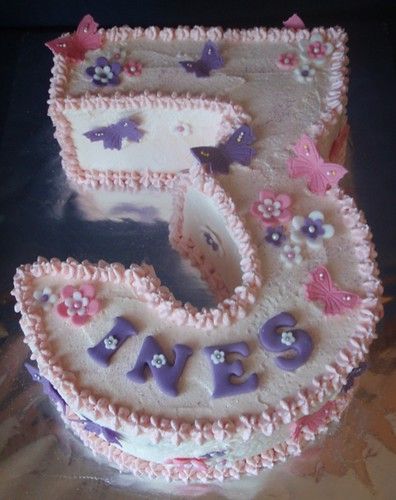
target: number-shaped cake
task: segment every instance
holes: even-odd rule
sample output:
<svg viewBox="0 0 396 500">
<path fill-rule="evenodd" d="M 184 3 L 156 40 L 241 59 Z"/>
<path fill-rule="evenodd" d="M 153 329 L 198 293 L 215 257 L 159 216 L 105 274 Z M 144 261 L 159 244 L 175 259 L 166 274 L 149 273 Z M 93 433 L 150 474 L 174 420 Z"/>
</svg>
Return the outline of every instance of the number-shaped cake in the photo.
<svg viewBox="0 0 396 500">
<path fill-rule="evenodd" d="M 252 474 L 298 453 L 312 439 L 339 418 L 351 398 L 356 377 L 364 371 L 366 355 L 381 313 L 381 290 L 369 228 L 353 201 L 339 186 L 347 172 L 344 163 L 348 129 L 345 107 L 348 83 L 346 33 L 339 28 L 307 30 L 296 15 L 281 28 L 228 29 L 195 27 L 99 29 L 91 16 L 85 16 L 75 32 L 47 43 L 55 56 L 48 108 L 61 149 L 62 165 L 72 186 L 106 217 L 127 206 L 131 217 L 137 220 L 168 220 L 170 244 L 200 272 L 216 299 L 217 306 L 200 309 L 178 300 L 159 280 L 151 266 L 132 263 L 128 269 L 118 263 L 42 259 L 17 269 L 14 290 L 24 335 L 32 353 L 27 369 L 56 405 L 63 418 L 85 444 L 124 471 L 176 480 L 206 481 Z"/>
</svg>

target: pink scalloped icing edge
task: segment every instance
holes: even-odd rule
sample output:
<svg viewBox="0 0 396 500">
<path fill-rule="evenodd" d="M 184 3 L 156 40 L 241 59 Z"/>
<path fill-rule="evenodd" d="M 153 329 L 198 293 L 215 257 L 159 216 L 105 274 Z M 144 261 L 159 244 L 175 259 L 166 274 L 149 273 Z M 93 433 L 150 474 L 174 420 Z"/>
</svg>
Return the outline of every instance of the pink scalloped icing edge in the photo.
<svg viewBox="0 0 396 500">
<path fill-rule="evenodd" d="M 183 40 L 206 41 L 204 40 L 243 42 L 260 41 L 292 43 L 309 38 L 312 34 L 319 33 L 328 38 L 334 46 L 334 50 L 330 57 L 329 68 L 331 75 L 331 83 L 329 93 L 324 99 L 325 109 L 321 112 L 319 120 L 311 125 L 306 131 L 315 139 L 328 133 L 328 125 L 336 123 L 338 118 L 344 111 L 347 101 L 348 72 L 347 67 L 348 62 L 346 45 L 347 35 L 341 28 L 320 28 L 296 30 L 284 28 L 255 28 L 248 30 L 229 29 L 224 32 L 221 28 L 205 28 L 197 26 L 193 28 L 182 27 L 161 29 L 152 27 L 146 29 L 125 27 L 99 30 L 108 42 L 119 43 L 144 37 L 150 40 L 159 39 L 163 41 Z M 172 187 L 176 174 L 163 172 L 128 172 L 98 171 L 81 168 L 77 160 L 76 152 L 71 137 L 71 126 L 61 111 L 68 106 L 75 109 L 96 109 L 101 106 L 104 110 L 113 104 L 122 108 L 124 102 L 136 98 L 131 91 L 128 95 L 117 93 L 112 97 L 105 97 L 88 93 L 81 97 L 73 98 L 65 94 L 71 66 L 63 56 L 57 55 L 54 60 L 49 92 L 49 113 L 56 127 L 56 137 L 61 146 L 62 165 L 69 179 L 81 185 L 97 189 L 104 185 L 109 189 L 124 189 L 137 190 L 151 185 L 165 189 Z M 184 99 L 196 102 L 202 101 L 211 102 L 214 106 L 223 104 L 217 98 L 209 99 L 205 97 L 192 97 L 188 94 L 182 97 L 173 94 L 166 99 Z M 145 91 L 141 96 L 149 96 L 154 101 L 163 98 L 162 93 L 154 94 Z M 228 103 L 242 112 L 241 108 Z"/>
<path fill-rule="evenodd" d="M 226 299 L 230 294 L 230 292 L 221 276 L 217 271 L 215 267 L 208 262 L 205 255 L 198 246 L 197 247 L 191 239 L 192 238 L 184 239 L 180 233 L 170 240 L 172 247 L 183 257 L 187 258 L 193 266 L 199 270 L 202 280 L 207 284 L 209 289 L 216 299 L 216 300 L 220 302 Z"/>
<path fill-rule="evenodd" d="M 154 93 L 145 92 L 135 95 L 131 93 L 127 95 L 116 94 L 111 97 L 85 95 L 79 98 L 50 99 L 48 112 L 56 128 L 55 136 L 61 147 L 62 165 L 69 179 L 79 185 L 96 189 L 100 188 L 137 191 L 151 186 L 157 189 L 173 189 L 175 179 L 179 177 L 181 173 L 169 172 L 153 172 L 149 170 L 141 171 L 137 170 L 131 171 L 101 171 L 81 167 L 72 138 L 72 125 L 64 114 L 64 110 L 127 109 L 132 111 L 143 107 L 147 108 L 182 109 L 204 109 L 222 114 L 222 122 L 218 132 L 218 140 L 222 139 L 238 126 L 251 121 L 251 117 L 243 111 L 242 107 L 218 98 L 211 99 L 204 96 L 192 97 L 188 94 L 178 95 L 174 93 L 167 95 L 160 92 Z"/>
<path fill-rule="evenodd" d="M 192 179 L 193 185 L 216 201 L 231 228 L 241 253 L 247 260 L 242 272 L 248 284 L 235 291 L 234 300 L 227 299 L 215 309 L 198 311 L 190 305 L 181 306 L 166 287 L 162 287 L 149 266 L 132 266 L 127 270 L 120 264 L 107 264 L 101 261 L 96 267 L 88 262 L 80 264 L 71 259 L 63 263 L 56 259 L 49 261 L 40 258 L 37 263 L 20 267 L 14 279 L 14 294 L 19 303 L 23 303 L 21 325 L 25 332 L 25 342 L 29 345 L 41 371 L 73 407 L 101 419 L 107 426 L 118 429 L 121 422 L 137 433 L 149 433 L 154 443 L 166 438 L 176 445 L 183 441 L 194 440 L 200 444 L 208 440 L 224 441 L 237 433 L 247 439 L 254 430 L 270 436 L 276 428 L 309 413 L 318 404 L 338 393 L 346 381 L 347 374 L 366 357 L 371 342 L 375 336 L 375 325 L 382 315 L 382 306 L 380 300 L 382 289 L 375 260 L 376 255 L 369 228 L 362 213 L 357 210 L 354 200 L 336 188 L 327 193 L 338 199 L 345 225 L 350 229 L 358 262 L 358 270 L 365 279 L 363 286 L 367 296 L 361 300 L 359 319 L 355 333 L 340 351 L 332 363 L 326 366 L 326 372 L 314 377 L 311 384 L 299 390 L 296 395 L 280 400 L 279 405 L 255 415 L 242 415 L 237 418 L 228 418 L 213 420 L 196 420 L 192 423 L 136 413 L 131 409 L 116 405 L 89 390 L 78 387 L 75 375 L 64 369 L 51 348 L 47 334 L 42 326 L 42 311 L 35 307 L 28 286 L 32 276 L 61 273 L 66 278 L 87 281 L 91 280 L 134 283 L 138 290 L 157 311 L 180 325 L 185 324 L 205 329 L 210 329 L 221 324 L 229 324 L 233 318 L 242 317 L 246 314 L 246 308 L 254 299 L 260 284 L 260 278 L 257 272 L 258 263 L 250 238 L 237 214 L 233 203 L 212 177 L 204 175 Z"/>
<path fill-rule="evenodd" d="M 248 458 L 240 459 L 224 464 L 200 464 L 200 468 L 193 465 L 181 464 L 176 465 L 152 462 L 138 458 L 121 450 L 118 446 L 110 443 L 93 433 L 85 430 L 83 424 L 75 421 L 78 417 L 73 413 L 63 416 L 64 420 L 87 447 L 96 455 L 104 456 L 110 462 L 123 472 L 128 472 L 138 476 L 154 478 L 163 478 L 169 481 L 197 482 L 220 481 L 231 478 L 238 479 L 243 474 L 256 475 L 263 469 L 270 468 L 280 462 L 285 462 L 287 458 L 300 455 L 302 450 L 315 437 L 322 433 L 326 432 L 331 424 L 339 421 L 343 412 L 349 403 L 353 393 L 337 397 L 332 408 L 328 413 L 326 419 L 316 433 L 302 433 L 298 443 L 291 438 L 257 455 Z"/>
</svg>

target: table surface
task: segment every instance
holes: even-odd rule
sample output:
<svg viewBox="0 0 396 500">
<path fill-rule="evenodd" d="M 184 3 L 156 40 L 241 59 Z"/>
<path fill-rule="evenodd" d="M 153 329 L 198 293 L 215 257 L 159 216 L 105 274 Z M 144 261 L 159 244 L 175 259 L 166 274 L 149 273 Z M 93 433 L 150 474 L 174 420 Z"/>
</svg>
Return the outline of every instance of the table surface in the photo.
<svg viewBox="0 0 396 500">
<path fill-rule="evenodd" d="M 22 263 L 34 261 L 37 256 L 66 258 L 71 255 L 78 259 L 117 261 L 127 265 L 144 261 L 154 265 L 163 283 L 170 287 L 178 298 L 202 306 L 211 302 L 204 285 L 192 276 L 168 243 L 166 223 L 140 224 L 130 221 L 88 221 L 79 210 L 76 197 L 65 180 L 60 164 L 59 151 L 46 110 L 46 104 L 51 58 L 43 43 L 57 35 L 55 31 L 2 29 L 0 41 L 8 48 L 4 52 L 2 81 L 4 89 L 0 94 L 0 249 L 0 497 L 10 499 L 44 499 L 56 491 L 56 499 L 104 499 L 196 497 L 206 498 L 337 499 L 395 498 L 396 434 L 396 340 L 396 289 L 395 232 L 396 146 L 395 136 L 396 102 L 393 96 L 396 86 L 392 22 L 344 23 L 350 38 L 351 75 L 348 112 L 352 131 L 350 145 L 357 203 L 365 212 L 373 233 L 379 255 L 378 259 L 385 288 L 385 315 L 370 353 L 370 370 L 361 377 L 361 383 L 349 408 L 336 428 L 301 456 L 256 477 L 212 485 L 183 485 L 140 481 L 97 462 L 65 428 L 37 385 L 30 382 L 23 368 L 28 352 L 21 335 L 10 292 L 15 268 Z M 156 251 L 161 243 L 161 255 Z"/>
</svg>

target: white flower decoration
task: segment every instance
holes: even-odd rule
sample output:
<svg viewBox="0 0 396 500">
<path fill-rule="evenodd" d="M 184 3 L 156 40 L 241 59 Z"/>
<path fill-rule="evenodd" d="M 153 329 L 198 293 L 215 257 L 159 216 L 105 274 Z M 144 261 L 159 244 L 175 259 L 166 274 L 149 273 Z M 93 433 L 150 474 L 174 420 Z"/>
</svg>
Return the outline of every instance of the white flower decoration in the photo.
<svg viewBox="0 0 396 500">
<path fill-rule="evenodd" d="M 313 64 L 318 65 L 318 66 L 323 65 L 327 58 L 333 51 L 334 47 L 331 43 L 324 40 L 323 36 L 319 33 L 315 33 L 307 40 L 302 40 L 298 43 L 301 50 L 301 57 L 304 61 L 308 61 Z"/>
<path fill-rule="evenodd" d="M 297 245 L 289 244 L 285 244 L 282 248 L 280 255 L 280 259 L 284 264 L 286 268 L 290 268 L 297 264 L 297 265 L 301 264 L 302 260 L 301 251 L 301 247 Z"/>
<path fill-rule="evenodd" d="M 307 217 L 297 216 L 293 217 L 291 225 L 291 240 L 296 243 L 306 243 L 311 249 L 317 249 L 321 247 L 324 239 L 330 239 L 334 234 L 334 227 L 330 224 L 325 224 L 324 216 L 322 212 L 318 211 L 312 211 Z"/>
<path fill-rule="evenodd" d="M 110 336 L 106 338 L 105 337 L 104 342 L 105 348 L 109 350 L 115 350 L 118 344 L 118 339 L 113 336 Z"/>
<path fill-rule="evenodd" d="M 187 136 L 191 135 L 192 131 L 192 129 L 191 125 L 188 124 L 183 122 L 179 122 L 172 128 L 172 132 L 177 135 L 186 136 Z"/>
<path fill-rule="evenodd" d="M 89 297 L 83 297 L 80 291 L 74 291 L 72 296 L 65 299 L 64 302 L 67 308 L 67 313 L 70 317 L 76 314 L 80 316 L 84 316 L 87 312 L 87 307 L 89 304 Z"/>
<path fill-rule="evenodd" d="M 225 359 L 225 355 L 224 351 L 218 350 L 216 348 L 210 356 L 213 363 L 213 364 L 218 365 L 216 364 L 224 363 Z"/>
<path fill-rule="evenodd" d="M 43 289 L 39 290 L 35 290 L 33 294 L 34 299 L 37 301 L 44 310 L 48 310 L 51 309 L 58 299 L 58 295 L 52 292 L 52 289 L 49 287 L 44 287 Z"/>
<path fill-rule="evenodd" d="M 125 59 L 127 56 L 127 50 L 124 48 L 122 48 L 115 53 L 114 52 L 113 59 L 115 59 L 117 61 L 121 61 Z"/>
<path fill-rule="evenodd" d="M 109 65 L 105 65 L 104 67 L 96 66 L 95 69 L 95 74 L 93 75 L 93 79 L 99 81 L 103 83 L 107 83 L 111 80 L 113 79 L 114 75 Z"/>
<path fill-rule="evenodd" d="M 162 354 L 155 354 L 152 359 L 151 361 L 151 365 L 159 369 L 160 368 L 165 365 L 167 361 L 166 360 L 165 356 Z"/>
<path fill-rule="evenodd" d="M 265 198 L 261 203 L 257 205 L 257 210 L 261 213 L 263 218 L 268 219 L 272 218 L 272 217 L 276 218 L 280 216 L 281 214 L 282 205 L 279 201 L 268 198 Z"/>
<path fill-rule="evenodd" d="M 314 68 L 309 64 L 303 64 L 293 69 L 293 73 L 296 79 L 301 83 L 307 83 L 312 82 L 316 72 L 315 68 Z"/>
<path fill-rule="evenodd" d="M 286 345 L 289 346 L 291 346 L 296 340 L 292 332 L 293 331 L 284 331 L 286 332 L 282 332 L 281 338 L 281 342 Z"/>
</svg>

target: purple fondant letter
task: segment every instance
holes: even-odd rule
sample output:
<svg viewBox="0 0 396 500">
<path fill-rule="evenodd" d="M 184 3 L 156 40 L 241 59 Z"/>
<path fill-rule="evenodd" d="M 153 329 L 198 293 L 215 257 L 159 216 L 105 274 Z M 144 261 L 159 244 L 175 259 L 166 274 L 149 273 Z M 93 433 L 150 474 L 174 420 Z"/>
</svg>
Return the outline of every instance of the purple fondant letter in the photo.
<svg viewBox="0 0 396 500">
<path fill-rule="evenodd" d="M 286 371 L 294 371 L 305 363 L 311 355 L 313 348 L 312 338 L 306 331 L 298 329 L 284 331 L 280 334 L 277 330 L 281 328 L 286 329 L 295 325 L 296 321 L 292 315 L 286 312 L 282 312 L 267 321 L 261 328 L 259 332 L 260 341 L 264 349 L 270 352 L 285 352 L 291 350 L 295 352 L 295 357 L 278 356 L 275 361 L 278 367 Z"/>
<path fill-rule="evenodd" d="M 117 317 L 115 320 L 115 325 L 107 335 L 95 346 L 87 349 L 88 354 L 98 363 L 104 366 L 108 366 L 111 358 L 128 337 L 136 335 L 138 334 L 134 327 L 129 321 L 122 317 Z"/>
<path fill-rule="evenodd" d="M 161 347 L 153 336 L 148 336 L 144 341 L 136 363 L 133 369 L 127 373 L 127 377 L 134 382 L 142 383 L 146 382 L 145 369 L 149 368 L 154 379 L 162 392 L 171 396 L 178 396 L 177 384 L 185 365 L 187 359 L 192 353 L 192 349 L 186 345 L 180 344 L 175 345 L 173 350 L 175 360 L 173 365 L 170 365 Z"/>
<path fill-rule="evenodd" d="M 257 374 L 251 374 L 244 382 L 236 383 L 231 379 L 231 376 L 241 377 L 244 373 L 242 362 L 238 360 L 231 362 L 227 362 L 226 355 L 232 353 L 238 353 L 245 357 L 249 355 L 249 350 L 248 345 L 244 342 L 205 347 L 204 350 L 210 361 L 212 366 L 214 381 L 214 389 L 212 396 L 217 398 L 251 392 L 257 389 L 258 385 L 258 379 Z"/>
</svg>

